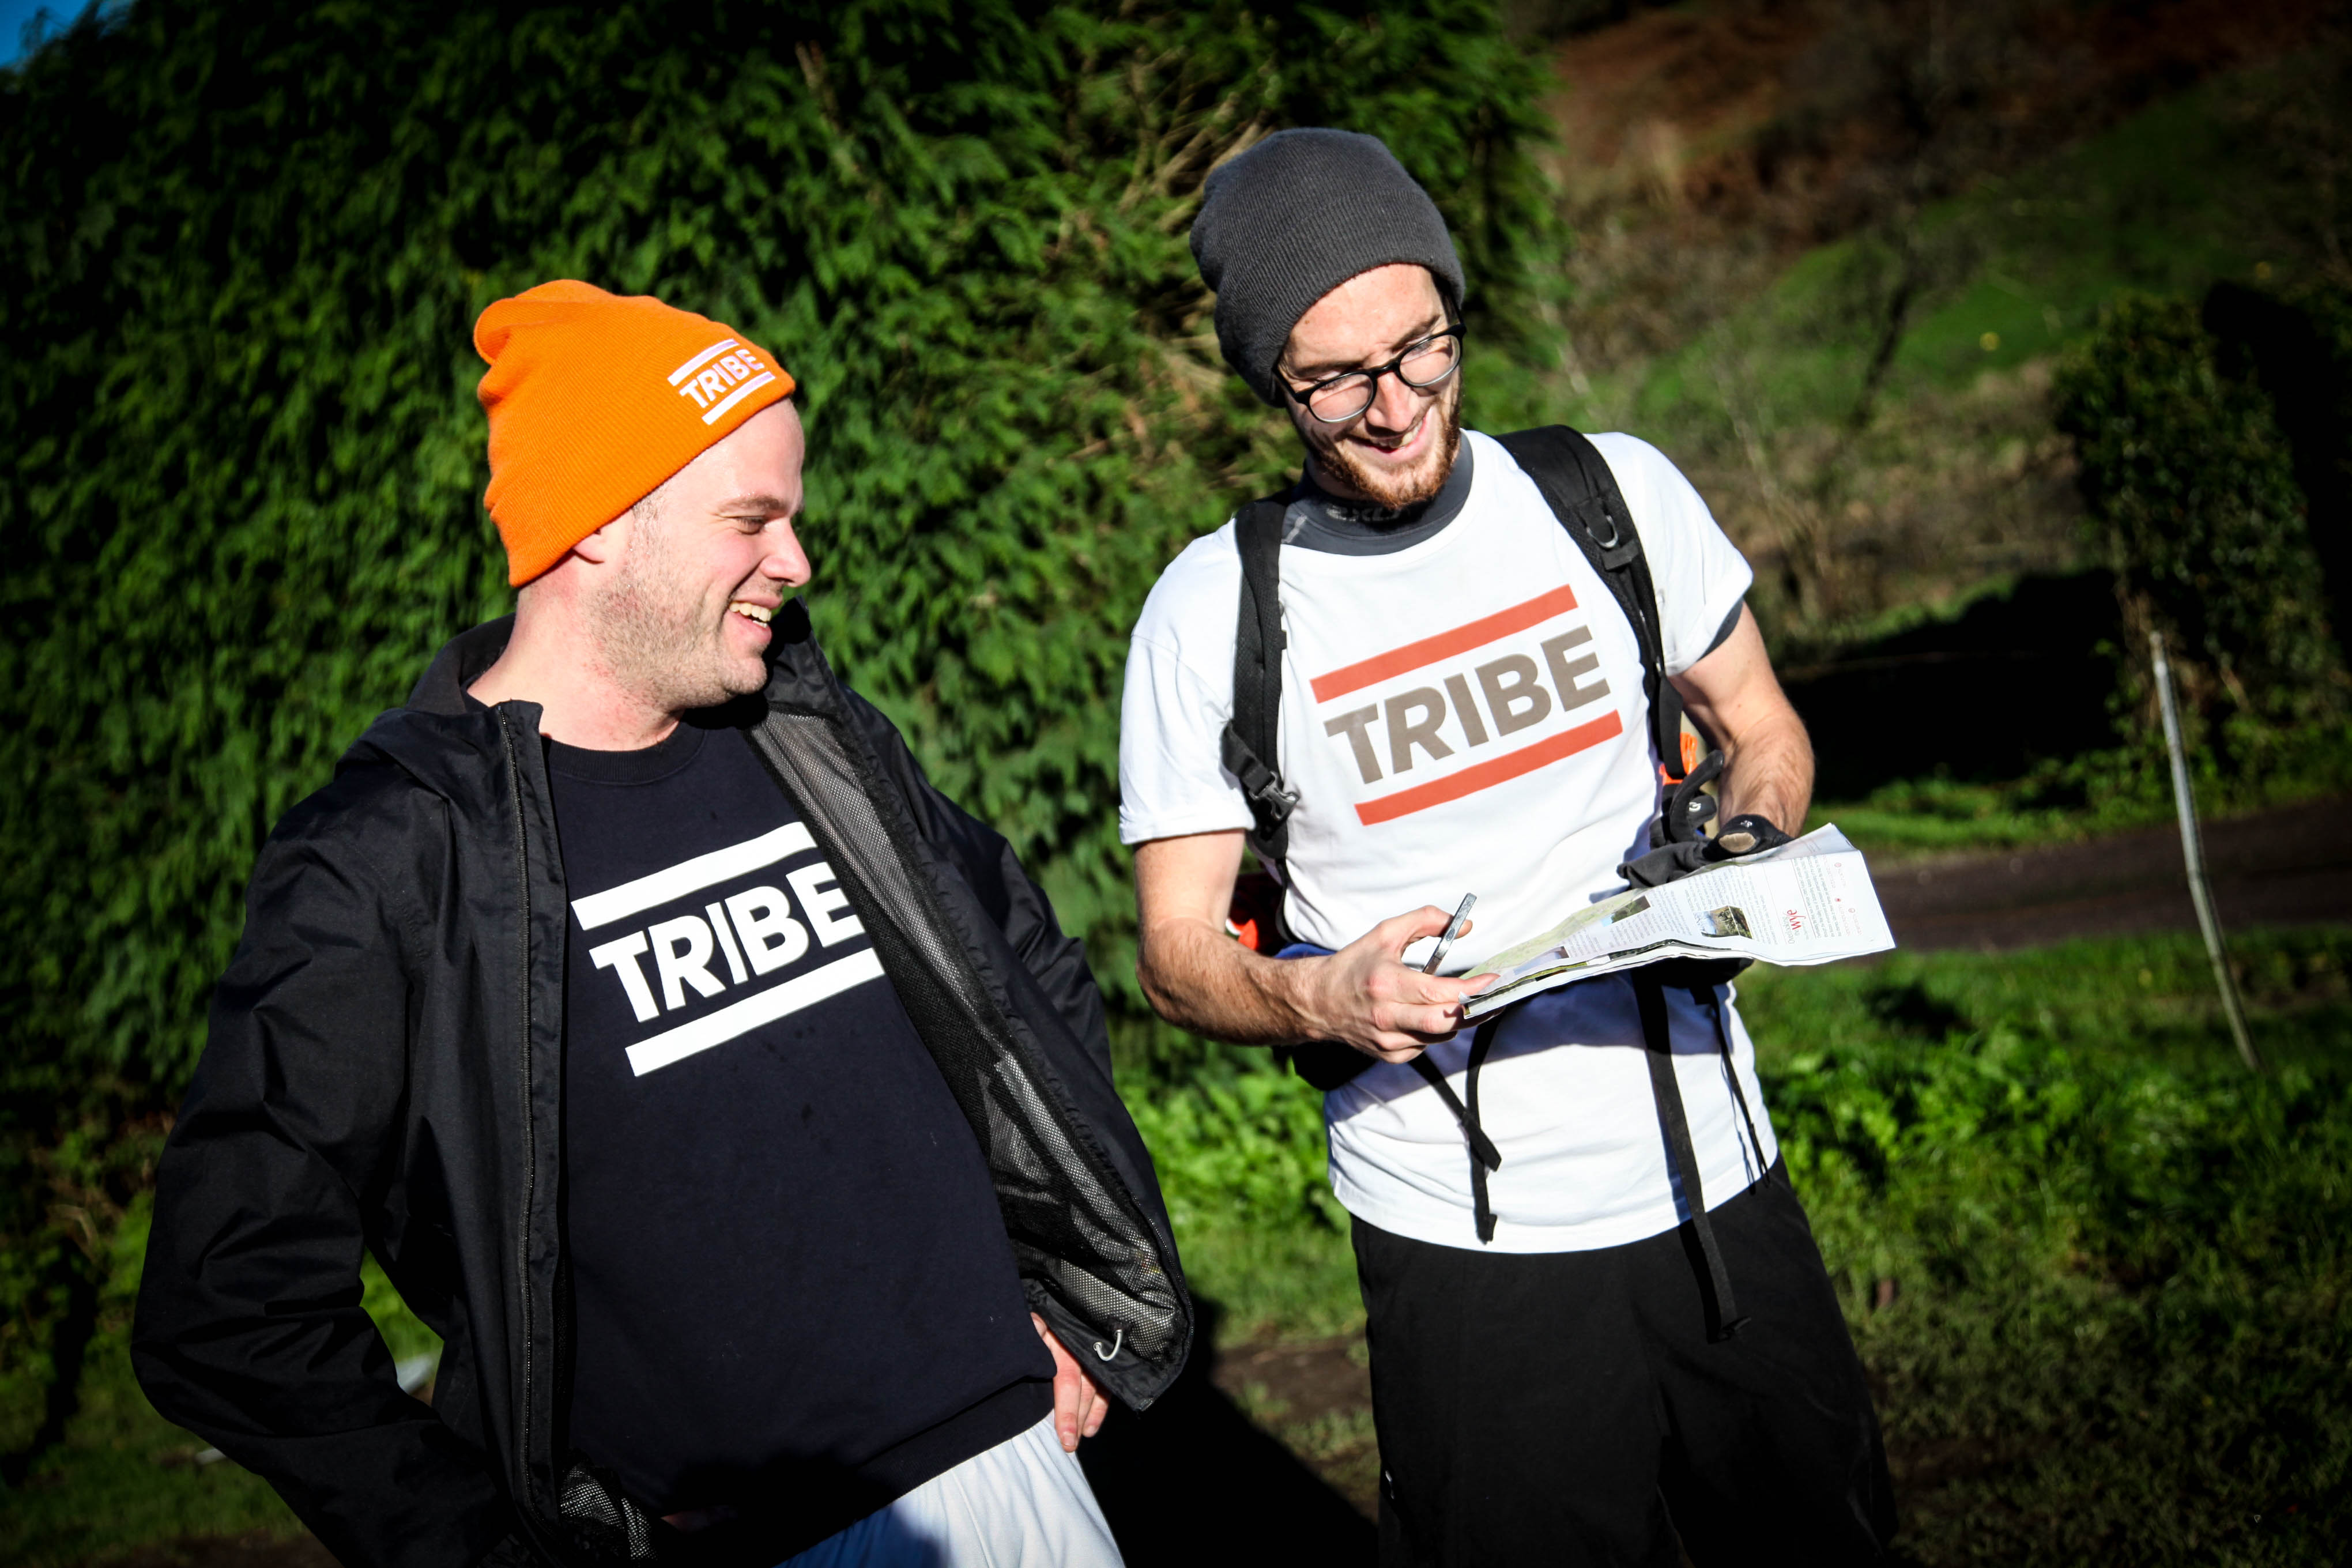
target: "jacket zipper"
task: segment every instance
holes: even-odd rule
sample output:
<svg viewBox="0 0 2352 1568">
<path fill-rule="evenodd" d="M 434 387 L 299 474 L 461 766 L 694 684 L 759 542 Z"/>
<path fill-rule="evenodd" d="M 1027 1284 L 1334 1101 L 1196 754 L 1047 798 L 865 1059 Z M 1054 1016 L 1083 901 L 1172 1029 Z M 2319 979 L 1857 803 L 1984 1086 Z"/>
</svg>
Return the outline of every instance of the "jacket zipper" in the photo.
<svg viewBox="0 0 2352 1568">
<path fill-rule="evenodd" d="M 507 744 L 510 795 L 517 834 L 516 865 L 520 918 L 519 924 L 519 994 L 521 1128 L 523 1142 L 523 1183 L 517 1246 L 518 1296 L 521 1322 L 522 1405 L 515 1421 L 516 1473 L 526 1498 L 530 1491 L 530 1432 L 537 1413 L 533 1391 L 535 1335 L 530 1279 L 530 1237 L 536 1179 L 535 1112 L 532 1091 L 531 987 L 531 921 L 527 825 L 521 773 L 511 721 L 500 710 L 501 726 Z"/>
</svg>

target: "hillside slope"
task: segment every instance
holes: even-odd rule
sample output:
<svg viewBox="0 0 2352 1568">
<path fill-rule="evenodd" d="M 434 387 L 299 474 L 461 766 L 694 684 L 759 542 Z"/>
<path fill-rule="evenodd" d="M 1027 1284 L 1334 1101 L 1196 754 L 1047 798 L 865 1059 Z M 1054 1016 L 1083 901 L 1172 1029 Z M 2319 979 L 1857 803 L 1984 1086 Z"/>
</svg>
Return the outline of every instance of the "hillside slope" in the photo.
<svg viewBox="0 0 2352 1568">
<path fill-rule="evenodd" d="M 2347 272 L 2347 32 L 2321 4 L 1992 5 L 1960 8 L 1805 0 L 1779 5 L 1679 5 L 1570 39 L 1557 50 L 1555 174 L 1579 237 L 1556 400 L 1573 421 L 1650 436 L 1686 467 L 1759 569 L 1758 613 L 1780 650 L 1812 658 L 1870 636 L 1896 616 L 2080 563 L 2070 456 L 2049 428 L 2045 398 L 2051 360 L 2124 288 L 2197 294 L 2221 278 L 2274 283 Z"/>
</svg>

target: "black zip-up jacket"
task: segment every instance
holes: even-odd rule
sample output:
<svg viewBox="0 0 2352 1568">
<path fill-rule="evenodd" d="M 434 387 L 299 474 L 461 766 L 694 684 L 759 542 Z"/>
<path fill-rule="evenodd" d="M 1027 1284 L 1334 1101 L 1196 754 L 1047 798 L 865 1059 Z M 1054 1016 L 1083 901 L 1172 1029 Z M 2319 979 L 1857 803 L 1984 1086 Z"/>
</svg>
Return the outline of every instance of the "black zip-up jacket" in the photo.
<svg viewBox="0 0 2352 1568">
<path fill-rule="evenodd" d="M 155 1407 L 267 1479 L 344 1563 L 459 1568 L 481 1561 L 636 1561 L 670 1552 L 630 1505 L 571 1462 L 562 1430 L 568 1376 L 562 1084 L 567 900 L 535 704 L 468 705 L 464 690 L 503 650 L 510 621 L 470 631 L 443 649 L 404 708 L 383 714 L 341 760 L 333 781 L 287 815 L 256 863 L 244 935 L 214 1000 L 208 1043 L 162 1160 L 132 1352 Z M 1174 1380 L 1189 1348 L 1193 1316 L 1149 1155 L 1113 1089 L 1102 1005 L 1083 957 L 1003 839 L 934 791 L 887 719 L 838 683 L 795 601 L 776 616 L 764 703 L 750 699 L 747 736 L 835 868 L 896 990 L 978 1137 L 1030 1302 L 1109 1394 L 1139 1411 Z M 362 1249 L 373 1249 L 412 1309 L 446 1342 L 431 1407 L 404 1394 L 360 1299 Z"/>
</svg>

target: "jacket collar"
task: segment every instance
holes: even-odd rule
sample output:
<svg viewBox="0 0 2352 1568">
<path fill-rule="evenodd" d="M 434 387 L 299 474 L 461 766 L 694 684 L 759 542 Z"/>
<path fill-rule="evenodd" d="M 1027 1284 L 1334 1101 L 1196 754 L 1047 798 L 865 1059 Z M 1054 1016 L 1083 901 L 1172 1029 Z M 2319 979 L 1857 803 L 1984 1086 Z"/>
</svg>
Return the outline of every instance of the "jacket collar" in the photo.
<svg viewBox="0 0 2352 1568">
<path fill-rule="evenodd" d="M 483 763 L 506 752 L 509 724 L 468 698 L 467 689 L 502 654 L 511 637 L 514 618 L 509 615 L 481 624 L 454 637 L 439 650 L 413 689 L 404 706 L 383 712 L 343 757 L 339 769 L 375 757 L 393 761 L 430 788 L 453 798 L 469 798 L 484 785 Z M 803 601 L 788 600 L 772 623 L 774 635 L 768 653 L 769 681 L 762 697 L 748 700 L 749 712 L 727 710 L 725 722 L 757 722 L 762 700 L 768 709 L 826 714 L 839 711 L 843 699 L 829 665 L 815 642 Z M 509 713 L 513 733 L 536 742 L 541 713 L 540 705 L 518 700 L 499 705 Z"/>
<path fill-rule="evenodd" d="M 467 690 L 501 656 L 512 634 L 514 617 L 510 615 L 487 622 L 457 636 L 443 647 L 412 689 L 406 704 L 409 709 L 450 717 L 462 717 L 468 711 Z"/>
<path fill-rule="evenodd" d="M 797 597 L 785 603 L 772 623 L 773 636 L 768 652 L 769 679 L 763 697 L 770 710 L 827 711 L 839 706 L 834 673 L 814 638 L 803 599 Z"/>
</svg>

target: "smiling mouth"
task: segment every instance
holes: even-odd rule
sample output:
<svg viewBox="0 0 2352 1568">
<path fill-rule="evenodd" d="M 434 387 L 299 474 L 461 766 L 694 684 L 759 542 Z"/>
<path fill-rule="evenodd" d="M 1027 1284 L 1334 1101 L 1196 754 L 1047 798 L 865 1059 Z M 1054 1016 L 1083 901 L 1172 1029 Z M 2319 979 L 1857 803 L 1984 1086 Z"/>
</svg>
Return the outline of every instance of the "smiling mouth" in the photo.
<svg viewBox="0 0 2352 1568">
<path fill-rule="evenodd" d="M 774 607 L 744 601 L 731 601 L 729 606 L 730 613 L 744 617 L 764 626 L 770 624 L 775 612 Z"/>
<path fill-rule="evenodd" d="M 1391 438 L 1380 438 L 1360 434 L 1351 434 L 1349 439 L 1380 453 L 1391 456 L 1412 444 L 1419 437 L 1429 416 L 1429 410 L 1423 410 L 1420 417 L 1404 432 Z"/>
</svg>

